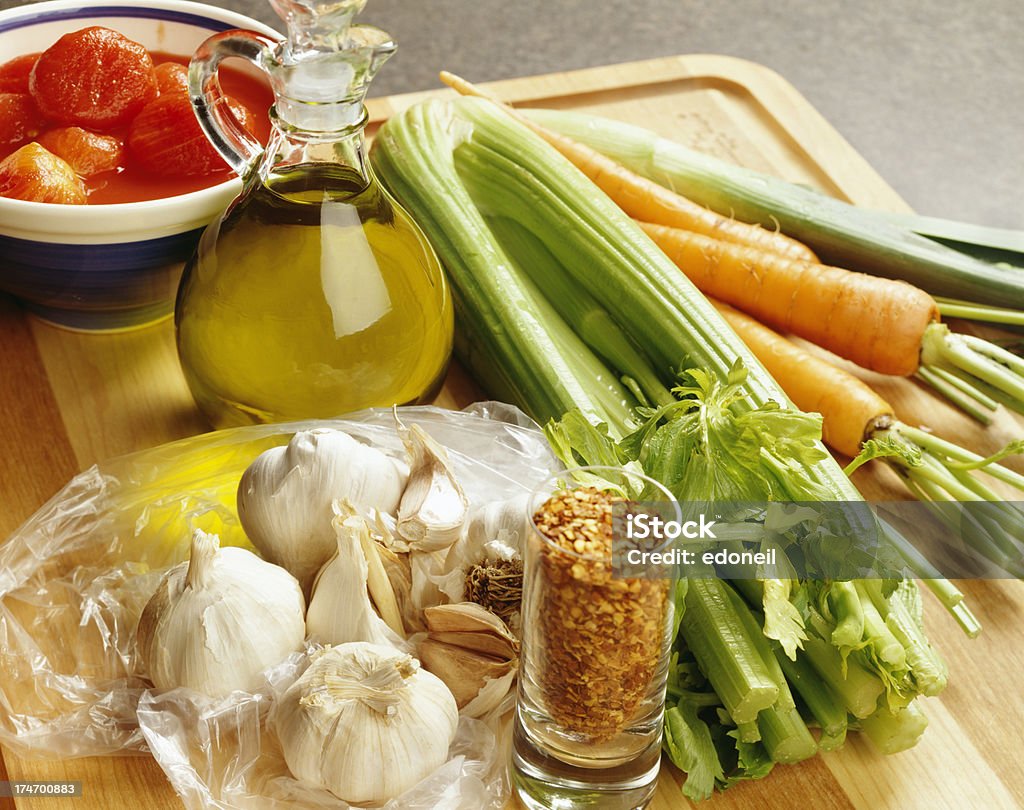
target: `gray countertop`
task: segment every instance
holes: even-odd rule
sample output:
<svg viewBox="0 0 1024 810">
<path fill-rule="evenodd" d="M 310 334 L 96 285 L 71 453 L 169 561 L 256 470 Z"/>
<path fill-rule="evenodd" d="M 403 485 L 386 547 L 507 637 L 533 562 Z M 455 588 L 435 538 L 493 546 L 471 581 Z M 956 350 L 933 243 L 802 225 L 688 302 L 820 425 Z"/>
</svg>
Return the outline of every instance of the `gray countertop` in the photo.
<svg viewBox="0 0 1024 810">
<path fill-rule="evenodd" d="M 1024 228 L 1024 0 L 816 0 L 776 0 L 772 4 L 746 0 L 638 0 L 616 4 L 590 0 L 371 0 L 360 19 L 388 30 L 400 43 L 398 54 L 386 65 L 374 85 L 374 95 L 437 87 L 436 73 L 443 68 L 483 81 L 684 53 L 725 53 L 768 65 L 796 86 L 913 207 L 924 213 L 1007 227 Z M 266 0 L 219 0 L 213 4 L 234 8 L 271 24 L 278 22 Z M 0 0 L 0 9 L 21 4 L 13 0 Z"/>
<path fill-rule="evenodd" d="M 770 3 L 753 0 L 635 0 L 626 4 L 593 0 L 523 0 L 514 4 L 492 0 L 371 0 L 362 16 L 392 33 L 400 43 L 399 52 L 380 74 L 377 90 L 392 92 L 432 87 L 441 67 L 479 81 L 691 52 L 726 53 L 770 66 L 795 85 L 912 206 L 923 213 L 1009 227 L 1024 226 L 1024 0 L 776 0 Z"/>
</svg>

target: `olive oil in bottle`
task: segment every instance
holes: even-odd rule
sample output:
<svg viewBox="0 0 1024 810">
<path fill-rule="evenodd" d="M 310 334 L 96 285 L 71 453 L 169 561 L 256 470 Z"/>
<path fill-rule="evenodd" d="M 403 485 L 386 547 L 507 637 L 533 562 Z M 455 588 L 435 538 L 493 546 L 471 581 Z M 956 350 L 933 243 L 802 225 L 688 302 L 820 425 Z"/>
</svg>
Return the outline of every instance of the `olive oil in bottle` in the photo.
<svg viewBox="0 0 1024 810">
<path fill-rule="evenodd" d="M 178 350 L 185 376 L 199 406 L 216 427 L 335 415 L 367 407 L 424 402 L 441 384 L 451 350 L 454 317 L 446 281 L 432 249 L 405 211 L 382 189 L 366 162 L 361 134 L 366 120 L 362 102 L 369 80 L 395 45 L 378 29 L 349 25 L 363 2 L 335 3 L 320 7 L 291 0 L 273 0 L 289 25 L 290 39 L 280 45 L 246 31 L 220 36 L 197 53 L 205 95 L 194 94 L 199 116 L 215 144 L 244 176 L 243 193 L 206 231 L 182 278 L 176 309 Z M 268 69 L 277 94 L 271 140 L 265 152 L 218 114 L 218 89 L 209 80 L 224 55 L 250 55 L 258 50 L 258 64 Z"/>
</svg>

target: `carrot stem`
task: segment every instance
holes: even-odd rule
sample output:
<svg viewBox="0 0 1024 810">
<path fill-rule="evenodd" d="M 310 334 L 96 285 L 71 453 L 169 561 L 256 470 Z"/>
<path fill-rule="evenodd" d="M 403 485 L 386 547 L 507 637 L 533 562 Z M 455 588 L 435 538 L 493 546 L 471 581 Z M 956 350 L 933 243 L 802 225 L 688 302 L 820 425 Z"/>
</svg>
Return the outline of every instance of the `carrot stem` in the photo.
<svg viewBox="0 0 1024 810">
<path fill-rule="evenodd" d="M 978 500 L 977 494 L 960 482 L 933 457 L 927 454 L 922 454 L 922 462 L 920 466 L 907 468 L 910 475 L 915 478 L 920 478 L 931 482 L 945 490 L 952 498 L 939 498 L 939 500 L 958 500 L 967 501 Z"/>
<path fill-rule="evenodd" d="M 945 510 L 937 510 L 934 514 L 954 532 L 961 532 L 970 548 L 1004 570 L 1008 562 L 1006 554 L 995 545 L 987 528 L 969 515 L 964 515 L 967 519 L 963 522 L 954 520 Z M 926 502 L 939 502 L 951 500 L 940 485 L 924 478 L 907 478 L 907 485 L 919 500 Z"/>
<path fill-rule="evenodd" d="M 1005 457 L 1001 451 L 988 457 L 981 456 L 935 435 L 911 426 L 901 425 L 901 432 L 909 439 L 923 448 L 935 454 L 945 456 L 964 465 L 960 469 L 980 469 L 989 475 L 1024 492 L 1024 476 L 997 463 L 1000 458 Z M 1015 442 L 1011 447 L 1017 447 Z"/>
<path fill-rule="evenodd" d="M 997 464 L 994 459 L 1003 457 L 1003 453 L 997 454 L 988 460 L 955 445 L 897 421 L 885 428 L 874 432 L 870 438 L 886 441 L 891 452 L 882 458 L 912 480 L 923 478 L 942 488 L 948 495 L 937 500 L 983 500 L 1000 504 L 1003 498 L 971 473 L 981 469 L 1024 492 L 1024 477 Z M 998 521 L 1001 529 L 991 529 L 998 533 L 997 543 L 1009 553 L 1018 549 L 1012 540 L 1008 546 L 1003 533 L 1013 534 L 1015 523 L 1019 524 L 1022 516 L 1012 507 L 1000 507 L 992 518 Z M 1013 452 L 1017 447 L 1013 443 L 1004 452 Z M 846 470 L 849 475 L 851 464 Z"/>
<path fill-rule="evenodd" d="M 983 627 L 965 602 L 960 602 L 949 608 L 949 611 L 969 638 L 976 638 L 980 633 Z M 935 593 L 935 589 L 932 588 L 932 583 L 944 584 L 948 585 L 958 594 L 962 597 L 962 593 L 957 589 L 947 580 L 925 580 L 926 585 Z"/>
<path fill-rule="evenodd" d="M 1018 413 L 1024 414 L 1024 403 L 1010 395 L 986 382 L 958 368 L 951 366 L 944 369 L 954 376 L 964 381 L 966 385 L 972 386 L 979 392 L 999 404 Z"/>
<path fill-rule="evenodd" d="M 994 411 L 998 404 L 993 399 L 991 407 L 980 397 L 988 398 L 979 391 L 977 396 L 964 390 L 965 383 L 942 369 L 928 365 L 921 365 L 915 374 L 917 378 L 934 389 L 938 393 L 980 423 L 987 425 L 992 422 L 992 418 L 983 408 Z M 980 401 L 982 408 L 978 405 Z"/>
<path fill-rule="evenodd" d="M 936 374 L 946 379 L 960 390 L 973 397 L 987 409 L 995 411 L 998 407 L 999 401 L 982 389 L 983 384 L 976 380 L 972 381 L 969 375 L 957 369 L 950 370 L 937 366 L 932 368 Z"/>
<path fill-rule="evenodd" d="M 978 399 L 971 394 L 964 391 L 963 387 L 955 384 L 943 377 L 939 377 L 937 372 L 946 370 L 931 366 L 922 366 L 913 376 L 935 389 L 936 393 L 945 398 L 952 404 L 972 418 L 984 425 L 992 425 L 992 418 L 984 409 L 994 412 L 995 408 L 988 408 L 987 403 L 982 402 L 982 408 L 978 406 Z"/>
<path fill-rule="evenodd" d="M 1010 553 L 1019 560 L 1019 553 L 1011 549 L 1008 553 L 1004 527 L 981 512 L 963 512 L 956 519 L 944 510 L 936 510 L 936 516 L 954 532 L 960 533 L 971 550 L 981 555 L 1005 572 L 1013 575 L 1014 566 L 1020 563 L 1011 563 Z M 949 492 L 940 484 L 922 477 L 907 479 L 907 485 L 921 501 L 934 502 L 950 501 Z"/>
<path fill-rule="evenodd" d="M 966 336 L 953 333 L 943 324 L 933 323 L 926 330 L 921 342 L 921 364 L 953 366 L 989 384 L 1017 402 L 1019 407 L 1024 401 L 1024 376 L 1013 366 L 996 359 L 999 349 L 992 344 L 987 344 L 983 354 L 977 345 L 984 342 L 976 338 L 968 341 Z M 1019 363 L 1010 352 L 1005 353 Z"/>
<path fill-rule="evenodd" d="M 978 517 L 989 529 L 993 540 L 999 548 L 1007 554 L 1020 558 L 1024 551 L 1013 535 L 1018 531 L 1023 518 L 1016 509 L 1000 499 L 995 493 L 967 473 L 953 470 L 952 474 L 959 482 L 973 491 L 991 506 L 978 512 Z"/>
<path fill-rule="evenodd" d="M 978 407 L 977 400 L 949 382 L 940 378 L 935 374 L 936 370 L 930 366 L 922 366 L 913 376 L 933 389 L 937 393 L 977 422 L 986 425 L 992 424 L 992 417 L 987 414 L 984 409 Z M 987 410 L 994 411 L 994 408 Z"/>
</svg>

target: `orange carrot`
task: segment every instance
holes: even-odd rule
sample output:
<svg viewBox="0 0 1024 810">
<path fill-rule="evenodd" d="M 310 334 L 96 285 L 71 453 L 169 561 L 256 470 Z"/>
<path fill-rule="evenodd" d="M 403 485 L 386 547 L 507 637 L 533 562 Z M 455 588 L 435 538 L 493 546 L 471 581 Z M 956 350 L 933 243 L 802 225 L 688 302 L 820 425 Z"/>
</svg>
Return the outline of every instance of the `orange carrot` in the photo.
<svg viewBox="0 0 1024 810">
<path fill-rule="evenodd" d="M 828 446 L 854 459 L 846 468 L 847 474 L 876 457 L 895 469 L 911 492 L 920 500 L 937 502 L 980 499 L 990 501 L 997 518 L 975 526 L 968 539 L 973 553 L 982 555 L 1013 576 L 1024 577 L 1017 538 L 1021 512 L 1003 501 L 1006 495 L 992 489 L 985 476 L 1024 492 L 1024 477 L 998 463 L 1003 457 L 1020 453 L 1020 442 L 1014 442 L 986 458 L 928 432 L 897 420 L 890 405 L 863 382 L 847 372 L 810 353 L 746 315 L 722 303 L 711 300 L 728 323 L 799 409 L 821 413 L 823 439 Z M 974 622 L 967 616 L 964 629 Z"/>
<path fill-rule="evenodd" d="M 746 345 L 761 362 L 787 395 L 800 410 L 820 413 L 823 417 L 823 439 L 827 445 L 848 456 L 855 457 L 860 453 L 862 443 L 875 433 L 890 427 L 895 418 L 891 406 L 860 379 L 803 349 L 752 318 L 723 303 L 712 300 L 715 306 Z"/>
<path fill-rule="evenodd" d="M 483 90 L 453 74 L 441 72 L 441 80 L 462 94 L 482 97 L 496 103 L 551 144 L 631 217 L 700 233 L 732 243 L 747 245 L 796 260 L 818 261 L 813 252 L 805 245 L 780 233 L 725 217 L 631 171 L 614 160 L 586 145 L 537 124 Z"/>
<path fill-rule="evenodd" d="M 705 294 L 719 299 L 780 330 L 793 333 L 869 369 L 883 373 L 906 376 L 917 371 L 925 329 L 940 319 L 936 303 L 928 294 L 907 283 L 808 262 L 794 261 L 748 247 L 735 245 L 690 232 L 642 222 L 641 227 Z"/>
</svg>

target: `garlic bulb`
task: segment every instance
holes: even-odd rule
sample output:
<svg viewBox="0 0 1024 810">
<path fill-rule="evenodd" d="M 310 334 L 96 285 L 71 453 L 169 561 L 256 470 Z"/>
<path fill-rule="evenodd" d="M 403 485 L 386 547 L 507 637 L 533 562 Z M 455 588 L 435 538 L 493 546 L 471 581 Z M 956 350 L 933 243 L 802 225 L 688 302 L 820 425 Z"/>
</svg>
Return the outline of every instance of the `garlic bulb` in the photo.
<svg viewBox="0 0 1024 810">
<path fill-rule="evenodd" d="M 468 501 L 449 464 L 446 450 L 416 424 L 407 428 L 399 422 L 399 428 L 410 459 L 410 476 L 399 507 L 397 526 L 397 533 L 407 543 L 407 547 L 395 549 L 401 551 L 411 550 L 429 552 L 445 549 L 457 540 L 468 511 Z"/>
<path fill-rule="evenodd" d="M 325 644 L 338 644 L 359 641 L 392 646 L 401 640 L 374 611 L 368 591 L 369 567 L 365 551 L 373 543 L 366 520 L 354 512 L 351 506 L 337 504 L 338 513 L 332 521 L 335 537 L 335 554 L 316 576 L 306 617 L 306 632 L 312 638 Z M 381 570 L 381 576 L 388 585 L 386 576 Z"/>
<path fill-rule="evenodd" d="M 142 613 L 137 630 L 137 643 L 141 659 L 154 686 L 163 689 L 186 687 L 216 698 L 236 690 L 255 691 L 261 684 L 261 673 L 302 648 L 305 636 L 304 599 L 297 582 L 285 569 L 264 561 L 245 549 L 230 547 L 219 549 L 219 538 L 196 529 L 192 541 L 190 559 L 168 570 Z"/>
<path fill-rule="evenodd" d="M 529 527 L 528 511 L 529 493 L 524 493 L 505 500 L 490 502 L 474 509 L 469 515 L 459 539 L 448 551 L 445 561 L 443 576 L 439 578 L 439 586 L 451 602 L 460 602 L 469 598 L 466 587 L 467 578 L 476 566 L 521 562 L 521 552 Z M 508 621 L 512 614 L 501 616 Z"/>
<path fill-rule="evenodd" d="M 458 725 L 458 710 L 450 691 L 437 677 L 419 668 L 417 660 L 389 648 L 358 642 L 329 648 L 317 656 L 303 675 L 285 693 L 274 710 L 272 719 L 287 765 L 296 778 L 324 788 L 345 801 L 352 803 L 381 803 L 402 794 L 445 762 Z"/>
<path fill-rule="evenodd" d="M 458 542 L 449 549 L 446 566 L 450 569 L 460 565 L 475 564 L 500 547 L 508 548 L 511 555 L 520 556 L 529 527 L 528 509 L 530 497 L 529 493 L 524 492 L 505 500 L 489 502 L 476 508 L 469 514 Z"/>
<path fill-rule="evenodd" d="M 237 493 L 238 513 L 243 529 L 264 558 L 287 569 L 297 578 L 307 595 L 318 571 L 331 556 L 337 543 L 332 525 L 332 501 L 346 499 L 359 509 L 394 512 L 398 507 L 407 478 L 399 464 L 378 450 L 360 443 L 344 432 L 330 429 L 316 429 L 296 433 L 287 446 L 272 448 L 256 458 L 242 476 Z"/>
</svg>

